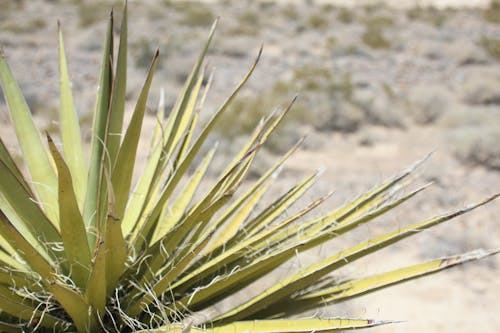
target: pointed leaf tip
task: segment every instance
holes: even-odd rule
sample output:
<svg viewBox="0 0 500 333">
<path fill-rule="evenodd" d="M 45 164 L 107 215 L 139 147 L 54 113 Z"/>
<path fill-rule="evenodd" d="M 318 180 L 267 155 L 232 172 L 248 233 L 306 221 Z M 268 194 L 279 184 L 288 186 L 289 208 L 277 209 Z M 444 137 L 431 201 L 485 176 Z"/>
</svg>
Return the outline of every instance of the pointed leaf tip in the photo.
<svg viewBox="0 0 500 333">
<path fill-rule="evenodd" d="M 262 45 L 260 46 L 258 54 L 256 60 L 256 62 L 257 64 L 260 59 L 263 53 L 264 44 L 260 44 Z"/>
</svg>

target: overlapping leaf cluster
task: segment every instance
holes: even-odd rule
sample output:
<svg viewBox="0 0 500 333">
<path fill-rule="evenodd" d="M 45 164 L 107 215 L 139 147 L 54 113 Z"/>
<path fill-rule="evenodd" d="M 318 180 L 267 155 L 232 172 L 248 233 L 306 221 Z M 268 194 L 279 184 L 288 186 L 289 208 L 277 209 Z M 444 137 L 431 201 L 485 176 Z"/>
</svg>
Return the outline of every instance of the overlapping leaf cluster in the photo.
<svg viewBox="0 0 500 333">
<path fill-rule="evenodd" d="M 285 332 L 328 331 L 375 326 L 385 322 L 335 318 L 282 320 L 293 314 L 338 302 L 468 261 L 488 256 L 496 251 L 480 251 L 432 261 L 364 278 L 339 283 L 330 273 L 356 260 L 405 238 L 465 213 L 494 199 L 497 195 L 463 209 L 408 225 L 342 251 L 302 269 L 239 305 L 210 317 L 193 315 L 236 293 L 301 252 L 317 246 L 383 214 L 424 190 L 426 186 L 409 191 L 409 176 L 417 165 L 411 167 L 345 205 L 315 218 L 304 217 L 328 197 L 320 197 L 293 215 L 284 214 L 316 181 L 317 173 L 307 177 L 269 204 L 260 202 L 280 168 L 297 147 L 293 148 L 255 182 L 240 188 L 258 151 L 286 114 L 289 108 L 263 119 L 237 155 L 207 191 L 196 195 L 215 152 L 211 149 L 195 167 L 201 147 L 232 101 L 254 71 L 257 60 L 228 99 L 198 132 L 199 117 L 210 83 L 206 84 L 203 62 L 215 29 L 215 25 L 175 105 L 166 118 L 161 104 L 157 115 L 158 119 L 145 169 L 134 187 L 132 179 L 147 99 L 158 58 L 156 52 L 128 126 L 123 128 L 127 74 L 127 13 L 125 4 L 117 55 L 114 59 L 113 16 L 108 25 L 88 162 L 84 157 L 77 115 L 74 108 L 62 38 L 59 33 L 60 69 L 60 123 L 62 151 L 49 135 L 42 136 L 36 128 L 25 100 L 7 64 L 5 54 L 0 54 L 0 80 L 27 171 L 23 173 L 2 141 L 0 148 L 0 330 L 4 332 L 70 332 L 183 331 L 240 332 Z"/>
</svg>

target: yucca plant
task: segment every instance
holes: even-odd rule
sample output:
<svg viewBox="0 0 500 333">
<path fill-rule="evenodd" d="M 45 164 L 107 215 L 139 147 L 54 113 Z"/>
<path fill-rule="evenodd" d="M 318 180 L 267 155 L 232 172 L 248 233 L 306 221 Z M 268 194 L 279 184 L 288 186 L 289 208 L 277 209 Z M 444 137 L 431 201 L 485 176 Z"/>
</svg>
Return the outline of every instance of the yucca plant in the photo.
<svg viewBox="0 0 500 333">
<path fill-rule="evenodd" d="M 127 74 L 127 12 L 125 3 L 117 55 L 114 60 L 113 15 L 108 24 L 88 162 L 84 157 L 77 114 L 74 108 L 61 32 L 59 29 L 60 74 L 60 139 L 62 150 L 48 134 L 39 135 L 27 105 L 2 52 L 0 56 L 0 81 L 22 153 L 23 166 L 18 165 L 2 141 L 0 147 L 0 332 L 126 332 L 139 331 L 162 332 L 287 332 L 330 331 L 370 327 L 387 322 L 382 321 L 336 318 L 284 319 L 307 310 L 342 301 L 498 252 L 485 250 L 434 260 L 372 276 L 341 282 L 332 273 L 343 266 L 426 229 L 466 213 L 495 199 L 498 194 L 471 206 L 402 227 L 332 255 L 298 271 L 243 302 L 219 313 L 196 315 L 221 300 L 227 299 L 301 252 L 322 244 L 378 217 L 423 191 L 427 186 L 409 189 L 411 175 L 418 163 L 343 206 L 314 218 L 305 216 L 329 197 L 320 197 L 292 215 L 283 214 L 317 181 L 317 173 L 307 177 L 270 203 L 262 203 L 261 199 L 282 166 L 298 146 L 294 147 L 255 182 L 244 182 L 257 153 L 291 107 L 272 113 L 260 122 L 238 154 L 206 192 L 198 190 L 214 154 L 214 148 L 200 158 L 201 147 L 230 104 L 253 72 L 257 60 L 228 99 L 199 131 L 195 131 L 210 82 L 205 85 L 203 64 L 215 27 L 214 23 L 207 41 L 175 105 L 166 118 L 161 103 L 157 114 L 158 124 L 153 136 L 146 167 L 133 187 L 133 172 L 148 94 L 158 58 L 156 51 L 128 126 L 123 128 Z"/>
</svg>

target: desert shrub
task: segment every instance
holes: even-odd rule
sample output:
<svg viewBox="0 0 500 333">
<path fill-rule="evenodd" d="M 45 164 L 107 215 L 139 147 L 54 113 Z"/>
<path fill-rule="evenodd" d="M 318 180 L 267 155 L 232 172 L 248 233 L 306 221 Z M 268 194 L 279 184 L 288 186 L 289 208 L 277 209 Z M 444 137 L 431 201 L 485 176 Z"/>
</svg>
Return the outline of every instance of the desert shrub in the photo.
<svg viewBox="0 0 500 333">
<path fill-rule="evenodd" d="M 448 14 L 449 10 L 448 11 L 442 10 L 444 9 L 439 9 L 433 6 L 424 7 L 420 6 L 416 6 L 411 8 L 406 11 L 406 15 L 409 20 L 414 20 L 428 23 L 433 25 L 437 27 L 441 26 L 445 23 L 448 18 Z"/>
<path fill-rule="evenodd" d="M 497 24 L 500 23 L 500 1 L 496 0 L 492 0 L 489 5 L 490 6 L 483 11 L 483 16 L 486 21 Z"/>
<path fill-rule="evenodd" d="M 228 29 L 227 34 L 232 35 L 239 35 L 254 36 L 258 34 L 260 30 L 260 26 L 261 16 L 254 10 L 249 9 L 239 14 L 234 21 L 233 26 Z"/>
<path fill-rule="evenodd" d="M 352 98 L 354 87 L 350 73 L 347 72 L 335 78 L 328 67 L 312 65 L 307 65 L 294 70 L 290 81 L 279 81 L 267 92 L 254 96 L 247 96 L 241 97 L 234 102 L 225 118 L 224 123 L 217 127 L 220 136 L 231 140 L 239 136 L 250 133 L 260 119 L 280 105 L 284 107 L 294 93 L 299 92 L 299 97 L 295 103 L 293 109 L 276 133 L 269 140 L 268 148 L 275 153 L 283 152 L 284 148 L 302 134 L 299 129 L 300 125 L 311 126 L 321 131 L 331 131 L 352 132 L 358 129 L 364 119 L 364 114 L 358 106 L 350 102 Z"/>
<path fill-rule="evenodd" d="M 215 20 L 215 16 L 210 8 L 202 3 L 184 2 L 186 3 L 177 3 L 175 8 L 182 13 L 182 17 L 178 21 L 179 24 L 185 25 L 193 27 L 200 26 L 209 26 Z"/>
<path fill-rule="evenodd" d="M 452 130 L 457 128 L 472 127 L 480 128 L 486 125 L 496 124 L 500 122 L 500 113 L 498 107 L 495 105 L 473 105 L 463 104 L 459 104 L 453 105 L 453 112 L 448 112 L 442 115 L 439 121 L 440 125 L 445 127 L 448 130 Z"/>
<path fill-rule="evenodd" d="M 330 84 L 328 88 L 329 92 L 339 96 L 343 99 L 348 101 L 352 101 L 355 89 L 353 81 L 351 72 L 345 72 L 340 76 L 339 80 L 335 81 Z"/>
<path fill-rule="evenodd" d="M 382 27 L 376 25 L 372 26 L 367 25 L 364 32 L 361 37 L 364 44 L 372 48 L 377 49 L 386 49 L 391 47 L 391 42 L 384 35 L 384 31 Z"/>
<path fill-rule="evenodd" d="M 352 76 L 350 72 L 344 72 L 334 76 L 332 71 L 329 67 L 321 65 L 307 65 L 294 69 L 293 71 L 291 83 L 296 89 L 302 92 L 312 93 L 316 92 L 323 93 L 329 96 L 350 100 L 354 90 L 354 84 L 352 81 Z"/>
<path fill-rule="evenodd" d="M 460 127 L 452 131 L 450 135 L 452 147 L 455 154 L 460 160 L 469 165 L 481 166 L 493 170 L 500 170 L 500 145 L 498 144 L 500 141 L 500 127 L 490 124 L 484 124 L 480 126 L 466 126 Z"/>
<path fill-rule="evenodd" d="M 496 74 L 493 72 L 487 71 L 489 72 L 483 72 L 471 73 L 465 77 L 461 87 L 462 98 L 465 103 L 472 105 L 484 105 L 493 104 L 497 105 L 500 104 L 500 92 L 497 87 L 500 83 L 500 74 Z"/>
<path fill-rule="evenodd" d="M 394 18 L 387 16 L 382 15 L 378 16 L 369 15 L 368 17 L 364 19 L 364 32 L 361 37 L 364 44 L 372 48 L 377 49 L 385 49 L 391 47 L 391 41 L 385 37 L 385 29 L 393 26 L 395 22 Z"/>
<path fill-rule="evenodd" d="M 273 10 L 276 6 L 276 2 L 272 0 L 263 1 L 265 0 L 261 1 L 259 1 L 258 4 L 259 9 L 265 11 L 269 10 Z"/>
<path fill-rule="evenodd" d="M 480 38 L 479 44 L 490 56 L 499 61 L 500 61 L 500 39 L 492 37 L 491 37 L 484 36 Z"/>
<path fill-rule="evenodd" d="M 141 37 L 137 39 L 137 40 L 130 44 L 130 50 L 132 55 L 134 59 L 135 66 L 141 68 L 146 69 L 150 65 L 151 59 L 151 54 L 153 54 L 155 50 L 160 44 L 146 37 Z"/>
<path fill-rule="evenodd" d="M 439 85 L 416 85 L 409 93 L 408 99 L 410 116 L 415 123 L 425 125 L 435 123 L 444 113 L 449 111 L 453 97 L 449 91 Z"/>
<path fill-rule="evenodd" d="M 226 140 L 232 141 L 238 137 L 244 136 L 250 134 L 261 120 L 275 110 L 286 107 L 290 100 L 293 89 L 291 85 L 282 81 L 275 84 L 269 91 L 256 96 L 252 95 L 241 96 L 234 101 L 226 114 L 222 123 L 215 128 L 220 137 Z M 312 119 L 307 119 L 307 115 L 303 102 L 298 100 L 286 119 L 269 139 L 267 148 L 274 153 L 283 153 L 291 143 L 300 138 L 301 134 L 297 129 L 298 125 L 302 123 L 308 123 Z"/>
<path fill-rule="evenodd" d="M 364 19 L 364 22 L 365 26 L 372 28 L 377 27 L 381 28 L 385 28 L 394 26 L 395 22 L 394 18 L 390 16 L 382 16 L 384 15 L 376 16 L 371 16 L 371 15 Z"/>
<path fill-rule="evenodd" d="M 289 20 L 292 21 L 298 20 L 300 17 L 300 15 L 295 4 L 290 2 L 291 3 L 286 3 L 283 7 L 281 11 L 282 15 Z"/>
<path fill-rule="evenodd" d="M 337 45 L 338 41 L 336 37 L 332 35 L 329 35 L 325 40 L 325 49 L 330 51 L 330 50 L 334 49 Z"/>
<path fill-rule="evenodd" d="M 46 27 L 47 23 L 43 18 L 35 18 L 27 21 L 17 22 L 7 22 L 1 25 L 0 29 L 14 33 L 30 33 L 35 32 Z"/>
<path fill-rule="evenodd" d="M 355 91 L 352 102 L 364 111 L 364 123 L 388 127 L 405 127 L 408 108 L 407 101 L 393 92 L 391 88 L 385 84 L 381 86 L 371 86 Z"/>
<path fill-rule="evenodd" d="M 237 21 L 242 22 L 240 23 L 245 24 L 252 25 L 259 24 L 261 17 L 257 11 L 251 9 L 247 9 L 239 14 L 237 17 Z"/>
<path fill-rule="evenodd" d="M 317 130 L 322 131 L 354 132 L 359 129 L 359 128 L 366 119 L 365 114 L 357 105 L 347 101 L 339 100 L 337 101 L 333 101 L 333 103 L 322 107 L 319 104 L 319 111 L 315 113 L 315 117 L 314 126 Z"/>
<path fill-rule="evenodd" d="M 88 27 L 98 22 L 102 22 L 102 20 L 106 17 L 106 13 L 102 11 L 102 3 L 97 1 L 86 1 L 80 0 L 75 2 L 76 6 L 76 10 L 78 15 L 78 23 L 80 27 Z"/>
<path fill-rule="evenodd" d="M 321 30 L 325 30 L 329 25 L 329 20 L 325 13 L 313 13 L 308 17 L 307 24 L 314 29 Z"/>
<path fill-rule="evenodd" d="M 24 4 L 24 0 L 0 0 L 0 9 L 1 7 L 0 15 L 0 19 L 7 19 L 11 10 L 18 10 L 23 8 Z"/>
<path fill-rule="evenodd" d="M 315 128 L 321 131 L 331 131 L 352 132 L 358 129 L 365 119 L 364 114 L 361 108 L 353 102 L 353 97 L 355 88 L 352 79 L 351 72 L 346 72 L 334 76 L 330 68 L 324 66 L 312 65 L 307 65 L 294 70 L 291 82 L 291 86 L 301 93 L 301 99 L 309 109 L 308 116 L 304 119 L 305 123 L 311 125 Z"/>
<path fill-rule="evenodd" d="M 306 65 L 299 68 L 294 69 L 293 72 L 292 81 L 298 86 L 300 90 L 307 91 L 316 91 L 320 90 L 324 88 L 326 84 L 330 83 L 333 79 L 333 75 L 331 71 L 328 67 L 315 65 Z"/>
<path fill-rule="evenodd" d="M 341 7 L 337 15 L 337 20 L 338 20 L 343 23 L 348 24 L 354 22 L 356 18 L 354 11 L 348 8 L 345 7 Z"/>
</svg>

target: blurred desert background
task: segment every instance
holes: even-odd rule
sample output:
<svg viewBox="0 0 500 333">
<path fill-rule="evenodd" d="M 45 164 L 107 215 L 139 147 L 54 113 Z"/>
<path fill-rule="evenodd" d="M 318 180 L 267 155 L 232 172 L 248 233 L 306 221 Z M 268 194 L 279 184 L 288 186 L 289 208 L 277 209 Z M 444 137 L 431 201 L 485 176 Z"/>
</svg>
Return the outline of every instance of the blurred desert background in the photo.
<svg viewBox="0 0 500 333">
<path fill-rule="evenodd" d="M 220 105 L 243 76 L 263 43 L 264 53 L 255 74 L 209 143 L 219 143 L 218 160 L 210 172 L 215 178 L 231 154 L 236 152 L 258 119 L 278 107 L 285 107 L 297 93 L 298 99 L 287 119 L 260 154 L 252 173 L 258 175 L 303 136 L 308 136 L 301 149 L 288 163 L 276 181 L 273 194 L 280 194 L 295 182 L 320 168 L 326 168 L 316 187 L 305 196 L 306 201 L 332 190 L 336 192 L 321 210 L 326 211 L 353 198 L 431 152 L 433 156 L 418 170 L 419 183 L 434 182 L 433 186 L 391 214 L 359 229 L 349 235 L 298 257 L 296 261 L 278 269 L 279 277 L 305 263 L 399 226 L 467 205 L 500 190 L 500 4 L 484 0 L 466 1 L 338 1 L 316 0 L 242 1 L 129 1 L 129 72 L 128 99 L 132 108 L 155 48 L 160 47 L 161 59 L 149 101 L 150 111 L 143 131 L 147 134 L 155 123 L 154 112 L 163 86 L 167 108 L 172 106 L 215 18 L 221 18 L 209 56 L 208 73 L 214 68 L 214 84 L 202 114 L 206 118 Z M 77 108 L 88 137 L 97 84 L 106 17 L 110 8 L 122 3 L 108 1 L 0 0 L 0 43 L 41 129 L 55 132 L 57 128 L 58 86 L 57 19 L 62 23 Z M 394 320 L 403 322 L 368 330 L 372 332 L 477 332 L 492 333 L 500 331 L 500 255 L 367 295 L 358 299 L 326 308 L 309 316 L 354 317 Z M 500 204 L 496 202 L 466 216 L 420 234 L 353 264 L 340 277 L 358 277 L 411 263 L 481 248 L 491 249 L 500 247 Z M 4 101 L 0 94 L 0 134 L 12 150 L 16 149 Z"/>
</svg>

